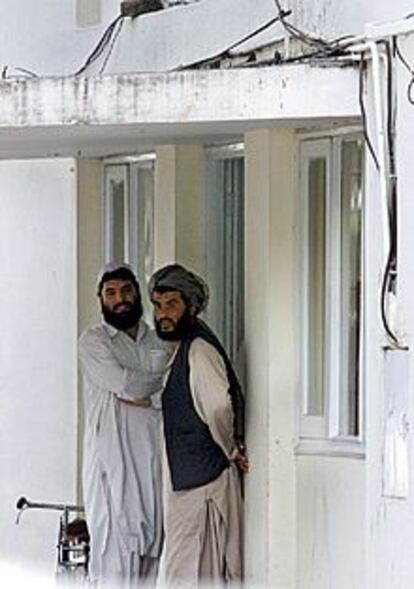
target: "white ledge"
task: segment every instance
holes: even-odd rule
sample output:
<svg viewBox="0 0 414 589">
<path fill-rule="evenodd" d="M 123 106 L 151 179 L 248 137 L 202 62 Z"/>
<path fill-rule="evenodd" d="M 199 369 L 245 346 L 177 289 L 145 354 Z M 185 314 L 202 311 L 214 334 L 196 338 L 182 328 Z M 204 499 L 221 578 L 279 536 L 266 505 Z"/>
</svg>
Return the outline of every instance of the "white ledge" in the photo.
<svg viewBox="0 0 414 589">
<path fill-rule="evenodd" d="M 54 146 L 64 148 L 66 131 L 68 144 L 82 146 L 88 139 L 90 151 L 95 145 L 90 133 L 92 127 L 98 131 L 95 147 L 107 140 L 123 139 L 137 142 L 140 136 L 155 143 L 184 139 L 188 136 L 217 136 L 241 134 L 248 129 L 279 125 L 293 125 L 300 127 L 332 122 L 355 122 L 359 116 L 358 93 L 358 71 L 351 67 L 314 67 L 307 65 L 286 65 L 261 68 L 222 70 L 203 70 L 156 74 L 115 74 L 90 77 L 53 77 L 26 79 L 7 79 L 0 82 L 0 152 L 5 152 L 1 132 L 7 132 L 10 148 L 15 142 L 28 140 L 28 130 L 51 131 L 49 135 L 39 135 L 40 142 L 50 140 L 50 151 Z M 18 135 L 8 134 L 13 131 L 19 131 Z M 101 135 L 104 128 L 109 135 Z M 58 132 L 61 140 L 55 139 Z"/>
<path fill-rule="evenodd" d="M 234 70 L 203 70 L 165 74 L 135 74 L 107 75 L 92 77 L 59 77 L 7 80 L 0 82 L 0 126 L 21 127 L 31 125 L 113 124 L 147 123 L 255 120 L 354 117 L 359 114 L 357 86 L 357 72 L 352 68 L 319 68 L 300 65 Z"/>
</svg>

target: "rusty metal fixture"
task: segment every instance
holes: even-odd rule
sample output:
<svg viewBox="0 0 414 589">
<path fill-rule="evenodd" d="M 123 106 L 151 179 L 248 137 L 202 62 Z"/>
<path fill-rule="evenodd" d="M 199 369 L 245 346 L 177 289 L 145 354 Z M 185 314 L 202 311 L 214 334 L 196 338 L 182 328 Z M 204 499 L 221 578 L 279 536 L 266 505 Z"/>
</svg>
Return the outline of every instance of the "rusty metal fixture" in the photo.
<svg viewBox="0 0 414 589">
<path fill-rule="evenodd" d="M 161 0 L 125 0 L 121 2 L 120 7 L 121 15 L 124 16 L 134 18 L 142 14 L 143 14 L 160 10 L 164 8 L 164 6 Z"/>
</svg>

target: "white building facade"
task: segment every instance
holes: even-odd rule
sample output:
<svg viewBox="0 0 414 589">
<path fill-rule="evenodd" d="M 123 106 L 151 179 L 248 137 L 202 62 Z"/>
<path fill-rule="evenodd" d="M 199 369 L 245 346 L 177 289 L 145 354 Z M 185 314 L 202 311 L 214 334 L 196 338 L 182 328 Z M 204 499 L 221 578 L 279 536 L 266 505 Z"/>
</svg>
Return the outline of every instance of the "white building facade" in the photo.
<svg viewBox="0 0 414 589">
<path fill-rule="evenodd" d="M 94 290 L 97 273 L 106 259 L 122 258 L 135 265 L 142 285 L 159 265 L 176 260 L 207 276 L 213 294 L 207 318 L 221 336 L 246 386 L 247 430 L 251 471 L 245 478 L 246 586 L 290 589 L 412 589 L 414 566 L 409 549 L 414 537 L 412 380 L 414 313 L 412 309 L 414 212 L 411 196 L 414 179 L 410 158 L 414 137 L 413 101 L 414 23 L 409 2 L 363 2 L 244 0 L 198 0 L 133 17 L 118 18 L 120 5 L 112 0 L 67 0 L 63 3 L 4 3 L 0 25 L 2 79 L 0 83 L 0 191 L 2 202 L 0 249 L 5 286 L 1 308 L 3 330 L 0 429 L 3 441 L 0 462 L 5 481 L 1 488 L 2 563 L 53 574 L 57 514 L 28 512 L 15 527 L 15 501 L 21 494 L 38 501 L 70 503 L 81 502 L 82 400 L 78 382 L 76 348 L 78 335 L 100 317 Z"/>
</svg>

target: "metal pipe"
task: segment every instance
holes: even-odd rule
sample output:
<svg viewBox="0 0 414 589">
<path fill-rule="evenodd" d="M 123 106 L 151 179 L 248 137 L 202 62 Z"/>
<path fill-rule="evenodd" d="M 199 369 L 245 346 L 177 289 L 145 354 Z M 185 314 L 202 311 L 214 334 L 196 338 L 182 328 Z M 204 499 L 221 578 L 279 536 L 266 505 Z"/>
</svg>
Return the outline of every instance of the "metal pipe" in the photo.
<svg viewBox="0 0 414 589">
<path fill-rule="evenodd" d="M 20 510 L 25 509 L 33 508 L 34 509 L 43 509 L 65 511 L 84 511 L 84 506 L 50 503 L 32 502 L 28 500 L 24 497 L 20 497 L 16 504 L 16 508 Z"/>
<path fill-rule="evenodd" d="M 383 231 L 384 260 L 386 260 L 389 252 L 390 244 L 390 234 L 388 208 L 388 191 L 387 170 L 386 147 L 386 140 L 384 124 L 383 105 L 381 85 L 381 65 L 378 46 L 375 41 L 369 41 L 367 45 L 371 53 L 372 59 L 372 75 L 375 113 L 377 132 L 377 144 L 379 165 L 380 183 L 380 192 L 381 198 L 380 202 Z"/>
<path fill-rule="evenodd" d="M 18 509 L 18 513 L 16 519 L 16 524 L 19 524 L 22 515 L 25 510 L 30 509 L 41 509 L 63 511 L 67 521 L 69 512 L 84 512 L 85 510 L 83 506 L 48 503 L 32 502 L 26 499 L 26 497 L 22 496 L 17 500 L 16 507 Z"/>
</svg>

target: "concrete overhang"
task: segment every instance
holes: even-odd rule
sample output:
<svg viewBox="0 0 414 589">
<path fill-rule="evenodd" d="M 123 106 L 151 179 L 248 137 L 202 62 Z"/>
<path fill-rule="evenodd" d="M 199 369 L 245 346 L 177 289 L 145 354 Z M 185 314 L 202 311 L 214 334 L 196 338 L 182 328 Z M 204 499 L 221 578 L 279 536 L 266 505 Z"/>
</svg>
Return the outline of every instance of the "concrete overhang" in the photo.
<svg viewBox="0 0 414 589">
<path fill-rule="evenodd" d="M 360 113 L 358 99 L 358 70 L 352 67 L 318 67 L 306 65 L 279 66 L 226 70 L 201 70 L 158 74 L 146 73 L 115 74 L 90 77 L 58 77 L 23 79 L 8 79 L 0 81 L 0 157 L 4 159 L 61 156 L 98 157 L 119 154 L 144 152 L 163 144 L 198 142 L 209 144 L 240 140 L 246 131 L 281 126 L 304 128 L 358 123 Z"/>
</svg>

